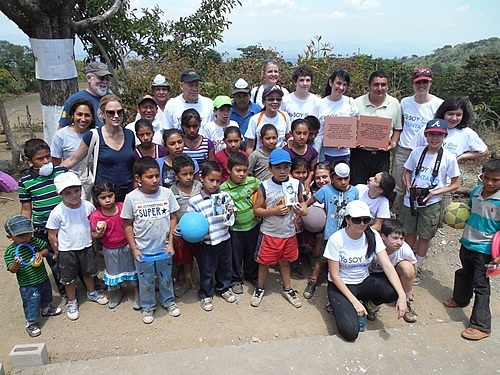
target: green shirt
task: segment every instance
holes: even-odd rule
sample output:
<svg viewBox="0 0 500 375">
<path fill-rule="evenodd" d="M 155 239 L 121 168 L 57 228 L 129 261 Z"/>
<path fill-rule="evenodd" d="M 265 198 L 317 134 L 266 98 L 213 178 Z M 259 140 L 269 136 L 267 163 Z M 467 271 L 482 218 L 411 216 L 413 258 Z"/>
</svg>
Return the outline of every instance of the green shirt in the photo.
<svg viewBox="0 0 500 375">
<path fill-rule="evenodd" d="M 233 200 L 236 210 L 235 223 L 230 229 L 234 231 L 248 231 L 255 227 L 258 223 L 258 221 L 253 212 L 253 199 L 262 181 L 254 177 L 248 176 L 239 184 L 235 184 L 230 178 L 221 185 L 220 189 L 228 193 Z"/>
<path fill-rule="evenodd" d="M 28 286 L 40 284 L 47 278 L 47 273 L 44 264 L 43 264 L 38 267 L 34 267 L 31 265 L 25 266 L 21 266 L 16 274 L 19 286 Z M 12 243 L 5 249 L 4 258 L 8 270 L 14 262 L 16 244 Z M 34 247 L 36 252 L 39 252 L 47 248 L 48 243 L 36 237 L 32 237 L 29 242 L 30 245 Z M 24 261 L 28 261 L 34 256 L 28 247 L 22 246 L 19 250 L 19 255 Z"/>
</svg>

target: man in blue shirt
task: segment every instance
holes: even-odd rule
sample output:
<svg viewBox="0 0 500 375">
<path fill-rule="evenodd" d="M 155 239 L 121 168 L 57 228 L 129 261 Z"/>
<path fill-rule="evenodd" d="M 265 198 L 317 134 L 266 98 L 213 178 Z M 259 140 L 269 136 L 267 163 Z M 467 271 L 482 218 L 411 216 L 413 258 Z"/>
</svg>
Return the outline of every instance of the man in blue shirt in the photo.
<svg viewBox="0 0 500 375">
<path fill-rule="evenodd" d="M 261 111 L 261 106 L 250 101 L 250 97 L 251 87 L 244 79 L 240 78 L 235 83 L 233 87 L 233 94 L 234 98 L 231 111 L 230 120 L 235 120 L 238 124 L 242 135 L 246 132 L 250 118 Z M 244 147 L 246 146 L 246 140 L 243 141 Z"/>
</svg>

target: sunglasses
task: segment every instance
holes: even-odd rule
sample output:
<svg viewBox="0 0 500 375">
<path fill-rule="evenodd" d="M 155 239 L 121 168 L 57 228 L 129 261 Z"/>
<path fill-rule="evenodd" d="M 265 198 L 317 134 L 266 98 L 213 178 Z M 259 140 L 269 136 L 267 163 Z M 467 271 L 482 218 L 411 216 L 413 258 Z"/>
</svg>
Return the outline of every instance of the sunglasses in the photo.
<svg viewBox="0 0 500 375">
<path fill-rule="evenodd" d="M 430 82 L 430 80 L 421 80 L 414 83 L 415 84 L 429 84 Z"/>
<path fill-rule="evenodd" d="M 282 98 L 267 98 L 265 99 L 269 102 L 281 102 L 282 100 Z"/>
<path fill-rule="evenodd" d="M 122 117 L 124 114 L 124 108 L 117 110 L 105 110 L 105 112 L 106 116 L 110 118 L 114 118 L 115 116 Z"/>
<path fill-rule="evenodd" d="M 363 224 L 369 224 L 371 222 L 371 218 L 367 217 L 354 217 L 356 218 L 351 218 L 352 223 L 355 224 L 361 224 L 359 223 L 363 222 Z"/>
<path fill-rule="evenodd" d="M 424 77 L 432 77 L 432 72 L 430 70 L 426 69 L 427 70 L 422 70 L 414 73 L 413 78 L 418 78 L 423 76 Z"/>
</svg>

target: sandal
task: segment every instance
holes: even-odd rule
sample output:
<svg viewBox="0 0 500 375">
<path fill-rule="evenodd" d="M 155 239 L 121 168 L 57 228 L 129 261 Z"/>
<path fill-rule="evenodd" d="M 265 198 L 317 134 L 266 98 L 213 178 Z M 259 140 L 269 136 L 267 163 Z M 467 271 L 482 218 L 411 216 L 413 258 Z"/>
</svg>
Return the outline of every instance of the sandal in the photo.
<svg viewBox="0 0 500 375">
<path fill-rule="evenodd" d="M 490 336 L 490 334 L 486 332 L 480 331 L 474 328 L 470 327 L 466 328 L 463 332 L 462 330 L 461 336 L 466 339 L 469 340 L 473 340 L 475 341 L 480 340 L 486 338 Z"/>
<path fill-rule="evenodd" d="M 463 306 L 459 306 L 453 298 L 451 298 L 443 302 L 443 305 L 448 308 L 459 308 Z"/>
</svg>

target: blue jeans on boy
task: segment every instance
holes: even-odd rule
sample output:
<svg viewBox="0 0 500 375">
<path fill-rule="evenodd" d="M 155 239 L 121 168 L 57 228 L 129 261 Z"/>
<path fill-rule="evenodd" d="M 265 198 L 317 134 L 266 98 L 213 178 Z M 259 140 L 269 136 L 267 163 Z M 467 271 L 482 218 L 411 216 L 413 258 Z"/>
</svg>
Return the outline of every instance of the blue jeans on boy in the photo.
<svg viewBox="0 0 500 375">
<path fill-rule="evenodd" d="M 147 261 L 139 262 L 135 261 L 139 284 L 140 303 L 144 311 L 152 311 L 156 309 L 155 282 L 155 275 L 157 276 L 158 280 L 161 302 L 162 307 L 169 307 L 175 303 L 172 278 L 172 256 L 171 258 L 151 262 Z"/>
<path fill-rule="evenodd" d="M 52 290 L 49 278 L 47 277 L 44 281 L 40 283 L 35 285 L 25 286 L 20 286 L 20 292 L 23 303 L 23 307 L 24 313 L 26 319 L 29 323 L 33 323 L 37 321 L 40 317 L 40 311 L 41 307 L 45 307 L 52 303 Z"/>
<path fill-rule="evenodd" d="M 460 249 L 460 259 L 463 267 L 455 272 L 455 277 L 453 293 L 453 298 L 457 305 L 464 307 L 468 305 L 474 293 L 475 295 L 474 303 L 469 326 L 483 332 L 491 333 L 490 288 L 490 284 L 489 279 L 486 275 L 486 266 L 491 260 L 491 255 L 469 250 L 463 244 Z"/>
<path fill-rule="evenodd" d="M 209 297 L 213 297 L 214 293 L 214 286 L 212 280 L 215 274 L 216 285 L 215 283 L 215 292 L 221 294 L 227 291 L 231 282 L 232 268 L 232 259 L 231 240 L 229 239 L 216 245 L 201 244 L 200 249 L 198 262 L 200 275 L 200 288 L 198 292 L 199 297 L 202 299 Z"/>
</svg>

